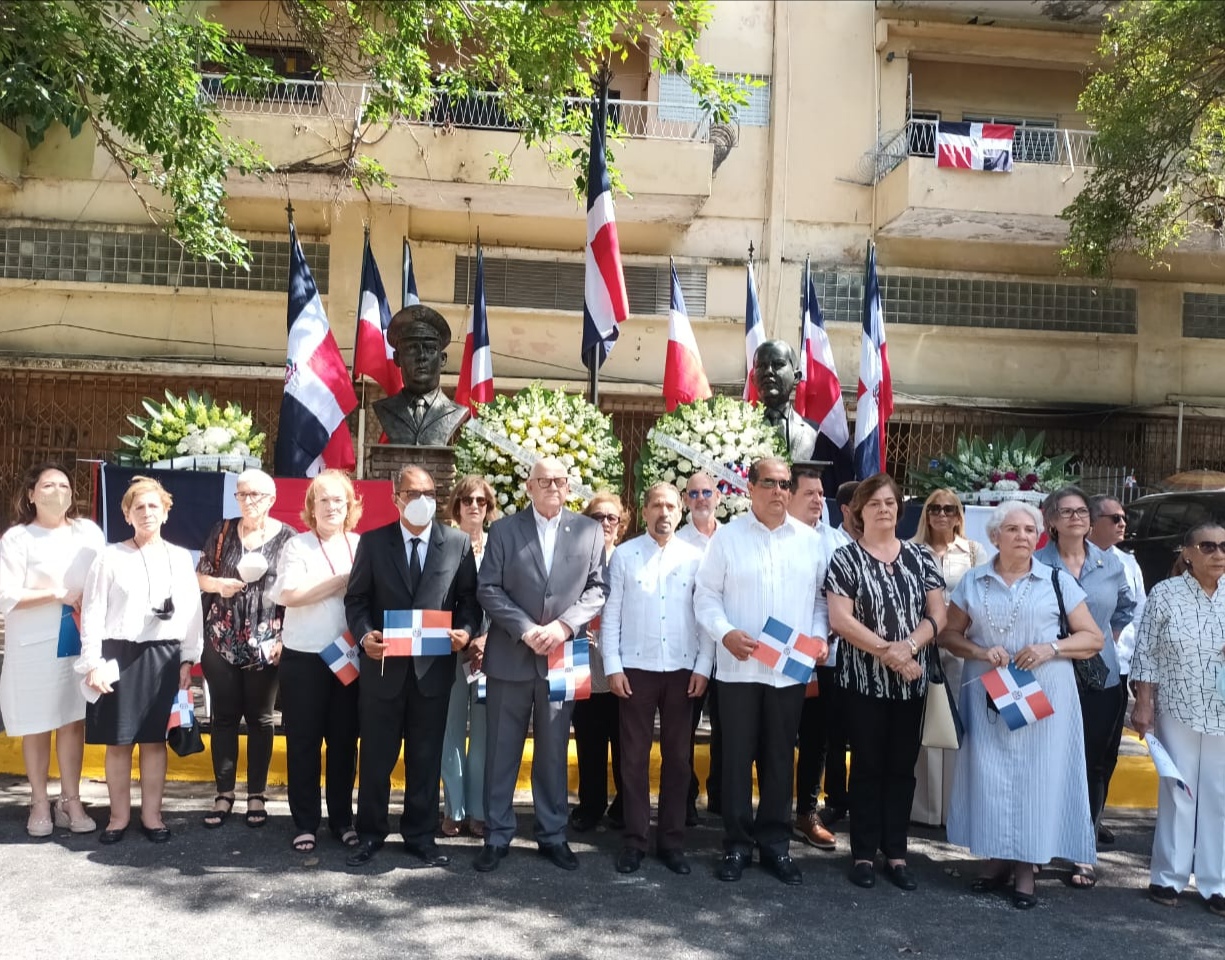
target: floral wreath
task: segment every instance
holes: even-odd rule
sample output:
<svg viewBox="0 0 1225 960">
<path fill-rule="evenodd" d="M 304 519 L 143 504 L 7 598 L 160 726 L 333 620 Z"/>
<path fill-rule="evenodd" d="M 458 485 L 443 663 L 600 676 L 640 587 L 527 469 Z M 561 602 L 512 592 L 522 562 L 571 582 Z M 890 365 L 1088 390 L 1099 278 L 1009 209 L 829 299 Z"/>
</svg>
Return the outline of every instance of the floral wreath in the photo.
<svg viewBox="0 0 1225 960">
<path fill-rule="evenodd" d="M 188 391 L 186 398 L 178 398 L 167 389 L 164 403 L 147 398 L 141 401 L 148 417 L 128 415 L 127 420 L 139 430 L 140 434 L 117 437 L 124 448 L 118 455 L 121 462 L 151 464 L 178 456 L 231 455 L 254 458 L 263 457 L 267 434 L 255 431 L 252 415 L 231 401 L 222 407 L 206 392 Z"/>
<path fill-rule="evenodd" d="M 529 504 L 524 485 L 533 461 L 546 455 L 558 458 L 567 468 L 571 482 L 567 507 L 582 511 L 593 491 L 606 490 L 620 494 L 624 471 L 621 443 L 613 431 L 611 418 L 580 396 L 545 388 L 537 381 L 513 395 L 498 395 L 490 404 L 477 404 L 478 419 L 466 422 L 454 447 L 458 475 L 473 474 L 484 477 L 492 486 L 501 512 L 511 515 Z"/>
<path fill-rule="evenodd" d="M 654 483 L 664 481 L 683 487 L 694 473 L 703 472 L 704 466 L 678 447 L 689 448 L 741 480 L 741 488 L 736 490 L 726 479 L 714 477 L 723 497 L 716 511 L 716 518 L 723 521 L 747 511 L 750 500 L 744 491 L 749 465 L 763 457 L 788 457 L 787 445 L 781 435 L 765 418 L 762 408 L 729 396 L 717 396 L 710 399 L 679 405 L 675 410 L 660 417 L 643 445 L 635 471 L 636 493 L 640 502 L 646 489 Z"/>
<path fill-rule="evenodd" d="M 1045 435 L 1041 431 L 1030 441 L 1020 429 L 1011 439 L 999 432 L 987 443 L 977 436 L 968 440 L 963 436 L 958 436 L 953 452 L 931 460 L 927 469 L 913 468 L 909 471 L 909 481 L 919 494 L 926 495 L 941 487 L 951 489 L 966 501 L 993 499 L 990 494 L 1019 494 L 1025 499 L 1036 499 L 1070 482 L 1065 468 L 1075 454 L 1065 454 L 1048 458 L 1043 453 Z"/>
</svg>

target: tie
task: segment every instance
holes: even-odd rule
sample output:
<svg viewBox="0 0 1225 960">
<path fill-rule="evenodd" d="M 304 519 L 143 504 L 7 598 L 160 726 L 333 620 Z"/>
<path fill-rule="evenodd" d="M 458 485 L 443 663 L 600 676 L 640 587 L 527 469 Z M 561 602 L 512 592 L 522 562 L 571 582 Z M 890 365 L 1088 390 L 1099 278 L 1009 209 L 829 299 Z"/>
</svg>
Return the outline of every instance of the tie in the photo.
<svg viewBox="0 0 1225 960">
<path fill-rule="evenodd" d="M 423 421 L 426 413 L 426 404 L 423 398 L 418 397 L 414 403 L 414 412 L 418 422 Z"/>
<path fill-rule="evenodd" d="M 421 541 L 420 537 L 414 537 L 410 539 L 411 549 L 411 554 L 409 562 L 409 586 L 415 595 L 421 579 L 422 569 L 419 552 Z"/>
</svg>

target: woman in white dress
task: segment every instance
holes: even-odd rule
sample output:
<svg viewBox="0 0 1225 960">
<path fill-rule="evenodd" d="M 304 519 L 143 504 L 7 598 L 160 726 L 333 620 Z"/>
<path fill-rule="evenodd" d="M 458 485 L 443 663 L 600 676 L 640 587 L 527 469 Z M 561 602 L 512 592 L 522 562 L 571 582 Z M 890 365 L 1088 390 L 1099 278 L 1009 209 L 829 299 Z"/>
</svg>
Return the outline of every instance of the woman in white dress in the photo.
<svg viewBox="0 0 1225 960">
<path fill-rule="evenodd" d="M 0 539 L 0 612 L 5 618 L 5 655 L 0 680 L 0 708 L 8 735 L 22 737 L 22 752 L 32 797 L 27 832 L 32 837 L 49 837 L 55 825 L 79 833 L 93 832 L 98 825 L 84 812 L 79 791 L 83 755 L 85 703 L 72 665 L 79 648 L 79 634 L 71 618 L 78 609 L 87 571 L 105 542 L 98 526 L 77 516 L 71 482 L 62 467 L 45 463 L 28 471 L 15 500 L 15 523 Z M 60 776 L 60 795 L 53 808 L 47 793 L 53 730 Z M 62 624 L 65 649 L 59 649 Z"/>
<path fill-rule="evenodd" d="M 1094 833 L 1087 803 L 1081 716 L 1072 659 L 1087 659 L 1102 647 L 1103 637 L 1085 603 L 1085 594 L 1067 573 L 1053 571 L 1033 557 L 1042 523 L 1041 514 L 1030 504 L 1007 502 L 995 509 L 986 529 L 999 555 L 966 575 L 951 597 L 946 628 L 939 635 L 939 645 L 965 661 L 959 708 L 967 731 L 957 758 L 947 829 L 948 841 L 988 860 L 984 873 L 971 885 L 974 892 L 994 892 L 1012 883 L 1012 903 L 1019 909 L 1034 908 L 1036 867 L 1057 857 L 1091 864 L 1096 858 Z M 988 705 L 984 686 L 975 680 L 1011 662 L 1031 672 L 1053 708 L 1053 714 L 1012 731 Z M 1063 634 L 1053 574 L 1058 576 L 1068 622 L 1068 636 Z"/>
</svg>

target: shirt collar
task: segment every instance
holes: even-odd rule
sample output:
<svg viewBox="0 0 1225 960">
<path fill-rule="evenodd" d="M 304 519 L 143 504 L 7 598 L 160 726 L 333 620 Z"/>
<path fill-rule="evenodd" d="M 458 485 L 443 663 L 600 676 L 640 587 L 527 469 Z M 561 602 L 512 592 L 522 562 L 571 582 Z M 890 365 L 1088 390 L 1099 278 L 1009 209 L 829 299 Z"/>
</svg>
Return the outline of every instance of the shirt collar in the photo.
<svg viewBox="0 0 1225 960">
<path fill-rule="evenodd" d="M 1004 584 L 1003 579 L 995 569 L 997 554 L 991 561 L 974 568 L 970 574 L 978 580 L 993 579 Z M 1021 578 L 1041 579 L 1050 580 L 1052 575 L 1052 567 L 1039 560 L 1035 554 L 1031 559 L 1031 565 L 1028 574 Z"/>
<path fill-rule="evenodd" d="M 410 544 L 411 540 L 415 538 L 419 539 L 425 543 L 429 542 L 432 532 L 433 520 L 420 532 L 415 534 L 410 531 L 402 524 L 399 525 L 403 536 L 403 540 L 406 545 Z"/>
<path fill-rule="evenodd" d="M 531 509 L 537 529 L 542 532 L 548 530 L 549 528 L 556 529 L 560 526 L 560 522 L 564 507 L 553 519 L 548 519 L 538 512 L 533 504 Z"/>
<path fill-rule="evenodd" d="M 744 514 L 750 525 L 755 526 L 762 532 L 768 535 L 781 535 L 793 533 L 803 525 L 787 512 L 784 517 L 783 523 L 775 529 L 771 529 L 761 522 L 750 509 Z"/>
</svg>

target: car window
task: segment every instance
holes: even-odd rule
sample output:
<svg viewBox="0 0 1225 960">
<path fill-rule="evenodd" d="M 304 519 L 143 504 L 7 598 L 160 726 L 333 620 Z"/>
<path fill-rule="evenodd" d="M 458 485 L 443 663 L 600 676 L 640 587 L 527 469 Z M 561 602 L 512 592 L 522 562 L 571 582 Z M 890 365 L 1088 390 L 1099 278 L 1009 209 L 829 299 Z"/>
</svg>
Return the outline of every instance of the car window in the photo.
<svg viewBox="0 0 1225 960">
<path fill-rule="evenodd" d="M 1186 516 L 1189 504 L 1185 502 L 1174 501 L 1158 504 L 1146 535 L 1152 537 L 1180 536 L 1187 529 Z"/>
</svg>

